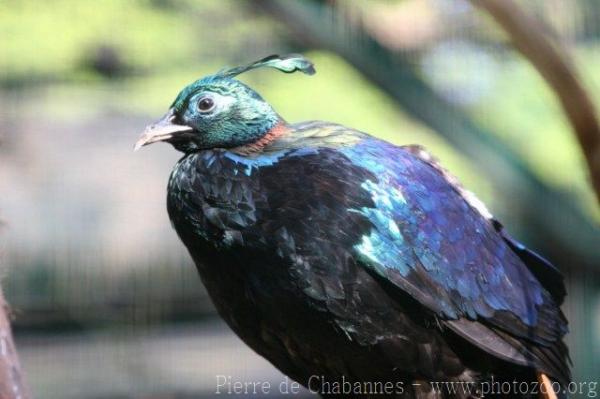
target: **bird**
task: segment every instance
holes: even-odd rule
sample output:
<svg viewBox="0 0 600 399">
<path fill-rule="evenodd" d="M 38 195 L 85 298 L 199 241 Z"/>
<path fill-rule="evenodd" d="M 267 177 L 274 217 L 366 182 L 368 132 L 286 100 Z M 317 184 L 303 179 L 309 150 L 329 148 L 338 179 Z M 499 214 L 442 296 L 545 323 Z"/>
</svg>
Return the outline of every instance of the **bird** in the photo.
<svg viewBox="0 0 600 399">
<path fill-rule="evenodd" d="M 560 307 L 566 294 L 563 275 L 554 265 L 513 238 L 478 198 L 459 183 L 428 151 L 419 145 L 398 146 L 352 128 L 324 121 L 288 122 L 254 90 L 235 77 L 258 68 L 271 68 L 287 73 L 315 74 L 314 64 L 300 54 L 271 55 L 250 64 L 222 70 L 191 83 L 182 90 L 161 119 L 145 128 L 134 148 L 165 141 L 184 154 L 170 174 L 167 191 L 167 211 L 173 227 L 190 254 L 218 313 L 243 342 L 289 377 L 323 397 L 475 398 L 480 397 L 563 397 L 571 378 L 569 353 L 563 340 L 569 324 Z"/>
</svg>

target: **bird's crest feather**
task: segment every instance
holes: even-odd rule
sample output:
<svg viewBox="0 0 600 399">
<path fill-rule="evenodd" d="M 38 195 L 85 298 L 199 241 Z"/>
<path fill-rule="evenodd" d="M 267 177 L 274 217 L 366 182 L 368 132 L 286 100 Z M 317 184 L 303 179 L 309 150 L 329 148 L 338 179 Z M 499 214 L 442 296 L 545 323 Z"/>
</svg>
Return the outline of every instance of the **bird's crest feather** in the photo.
<svg viewBox="0 0 600 399">
<path fill-rule="evenodd" d="M 299 54 L 289 54 L 284 56 L 275 55 L 271 55 L 247 65 L 222 70 L 215 75 L 219 77 L 234 77 L 242 73 L 255 69 L 265 67 L 269 67 L 277 69 L 285 73 L 292 73 L 298 71 L 300 71 L 308 75 L 312 75 L 316 72 L 313 64 L 311 61 Z"/>
</svg>

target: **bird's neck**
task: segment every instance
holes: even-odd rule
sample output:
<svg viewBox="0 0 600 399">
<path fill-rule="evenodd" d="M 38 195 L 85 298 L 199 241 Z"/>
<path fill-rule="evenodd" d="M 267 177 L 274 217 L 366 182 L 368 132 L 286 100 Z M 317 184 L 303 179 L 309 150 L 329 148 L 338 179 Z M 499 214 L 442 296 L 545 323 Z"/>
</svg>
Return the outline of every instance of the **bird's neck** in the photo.
<svg viewBox="0 0 600 399">
<path fill-rule="evenodd" d="M 279 119 L 268 131 L 257 140 L 253 142 L 240 146 L 231 149 L 231 151 L 240 155 L 252 155 L 261 152 L 267 146 L 283 136 L 291 132 L 291 128 L 283 119 Z"/>
</svg>

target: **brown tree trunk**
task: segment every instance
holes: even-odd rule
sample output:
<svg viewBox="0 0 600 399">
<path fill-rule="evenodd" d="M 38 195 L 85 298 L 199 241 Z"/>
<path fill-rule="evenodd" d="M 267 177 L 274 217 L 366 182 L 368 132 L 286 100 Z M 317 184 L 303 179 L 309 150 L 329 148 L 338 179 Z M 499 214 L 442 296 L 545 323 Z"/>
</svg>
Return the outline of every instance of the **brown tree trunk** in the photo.
<svg viewBox="0 0 600 399">
<path fill-rule="evenodd" d="M 29 394 L 24 384 L 23 377 L 17 352 L 13 339 L 9 318 L 9 309 L 4 299 L 1 289 L 0 290 L 0 399 L 30 399 Z"/>
</svg>

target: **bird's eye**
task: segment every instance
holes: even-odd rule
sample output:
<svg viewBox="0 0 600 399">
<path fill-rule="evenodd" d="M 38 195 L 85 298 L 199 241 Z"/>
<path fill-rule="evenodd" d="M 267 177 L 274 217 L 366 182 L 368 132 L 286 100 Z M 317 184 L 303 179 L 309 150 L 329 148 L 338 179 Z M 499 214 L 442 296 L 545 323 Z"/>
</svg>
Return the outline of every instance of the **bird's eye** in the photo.
<svg viewBox="0 0 600 399">
<path fill-rule="evenodd" d="M 208 97 L 204 97 L 198 101 L 198 107 L 199 111 L 203 112 L 207 112 L 213 109 L 215 105 L 214 101 L 212 98 Z"/>
</svg>

